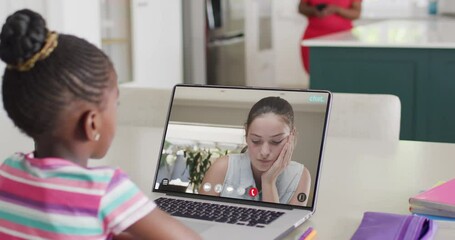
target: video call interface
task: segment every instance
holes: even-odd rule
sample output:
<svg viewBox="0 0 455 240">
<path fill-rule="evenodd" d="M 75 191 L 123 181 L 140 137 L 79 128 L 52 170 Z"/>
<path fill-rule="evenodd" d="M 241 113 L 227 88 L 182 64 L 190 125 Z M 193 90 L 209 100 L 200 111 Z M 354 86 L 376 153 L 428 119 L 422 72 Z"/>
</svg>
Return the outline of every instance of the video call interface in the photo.
<svg viewBox="0 0 455 240">
<path fill-rule="evenodd" d="M 250 201 L 260 201 L 270 203 L 290 205 L 298 207 L 312 207 L 314 203 L 314 196 L 320 163 L 321 148 L 327 119 L 327 106 L 330 99 L 329 93 L 314 91 L 282 90 L 245 88 L 176 86 L 172 100 L 155 179 L 154 191 L 195 194 Z M 294 122 L 292 127 L 289 120 L 289 109 L 284 110 L 287 114 L 270 112 L 268 105 L 276 101 L 287 102 L 293 114 Z M 249 113 L 259 110 L 253 119 L 248 126 L 247 121 Z M 270 195 L 268 189 L 276 189 L 276 195 Z M 275 164 L 276 161 L 287 161 L 286 165 Z M 269 186 L 264 182 L 274 182 Z M 252 109 L 255 104 L 260 107 Z M 267 181 L 263 179 L 272 179 L 275 181 Z M 286 142 L 290 142 L 285 149 Z M 289 147 L 292 141 L 293 147 Z"/>
</svg>

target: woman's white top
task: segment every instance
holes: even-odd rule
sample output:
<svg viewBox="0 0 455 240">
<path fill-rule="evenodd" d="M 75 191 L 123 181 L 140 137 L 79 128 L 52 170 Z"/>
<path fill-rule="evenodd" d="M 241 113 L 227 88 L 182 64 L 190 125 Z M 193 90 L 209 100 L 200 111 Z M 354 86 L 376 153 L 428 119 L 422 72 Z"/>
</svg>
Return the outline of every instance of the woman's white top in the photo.
<svg viewBox="0 0 455 240">
<path fill-rule="evenodd" d="M 249 196 L 249 191 L 252 187 L 257 188 L 253 176 L 251 162 L 247 153 L 241 154 L 230 154 L 229 156 L 228 167 L 225 178 L 222 191 L 219 196 L 225 197 L 261 201 L 262 197 L 261 191 L 256 197 Z M 301 177 L 304 167 L 302 164 L 292 161 L 291 161 L 283 172 L 277 178 L 276 184 L 280 203 L 287 204 L 295 192 Z"/>
</svg>

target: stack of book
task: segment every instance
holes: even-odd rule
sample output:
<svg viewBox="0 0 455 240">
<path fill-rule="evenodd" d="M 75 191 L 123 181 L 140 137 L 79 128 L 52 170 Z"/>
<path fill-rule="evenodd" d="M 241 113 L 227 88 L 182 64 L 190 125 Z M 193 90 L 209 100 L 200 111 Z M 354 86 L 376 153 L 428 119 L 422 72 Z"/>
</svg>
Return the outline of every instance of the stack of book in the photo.
<svg viewBox="0 0 455 240">
<path fill-rule="evenodd" d="M 455 221 L 455 179 L 446 182 L 416 195 L 409 199 L 410 207 L 410 211 L 415 214 L 431 217 L 443 220 L 451 220 Z"/>
</svg>

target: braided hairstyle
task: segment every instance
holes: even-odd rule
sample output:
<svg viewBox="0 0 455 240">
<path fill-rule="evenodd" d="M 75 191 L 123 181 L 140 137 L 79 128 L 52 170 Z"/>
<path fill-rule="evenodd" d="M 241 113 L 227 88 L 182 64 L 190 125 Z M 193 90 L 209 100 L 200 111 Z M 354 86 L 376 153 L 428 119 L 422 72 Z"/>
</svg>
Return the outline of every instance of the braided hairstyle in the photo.
<svg viewBox="0 0 455 240">
<path fill-rule="evenodd" d="M 111 61 L 100 49 L 83 39 L 71 35 L 59 34 L 58 39 L 58 45 L 48 57 L 35 63 L 34 67 L 26 71 L 22 71 L 12 68 L 6 68 L 3 77 L 2 91 L 4 107 L 8 115 L 13 121 L 16 126 L 29 136 L 34 138 L 46 132 L 52 131 L 57 122 L 58 115 L 66 105 L 75 100 L 82 100 L 102 106 L 103 95 L 109 86 L 109 79 L 114 70 Z M 39 52 L 45 44 L 49 31 L 46 27 L 45 20 L 38 14 L 30 10 L 25 9 L 16 12 L 7 18 L 0 35 L 0 59 L 10 66 L 23 63 Z"/>
</svg>

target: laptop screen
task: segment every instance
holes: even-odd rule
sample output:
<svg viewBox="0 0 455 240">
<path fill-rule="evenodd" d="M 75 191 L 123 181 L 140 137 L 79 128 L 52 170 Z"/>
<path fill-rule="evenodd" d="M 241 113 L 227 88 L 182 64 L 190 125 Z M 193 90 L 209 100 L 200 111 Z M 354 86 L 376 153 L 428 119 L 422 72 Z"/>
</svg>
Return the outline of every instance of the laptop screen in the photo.
<svg viewBox="0 0 455 240">
<path fill-rule="evenodd" d="M 271 203 L 312 209 L 315 203 L 319 175 L 331 96 L 329 92 L 321 91 L 208 86 L 177 85 L 174 89 L 161 148 L 161 154 L 155 178 L 154 191 L 160 192 L 188 194 L 209 197 L 223 200 L 234 199 L 238 201 Z"/>
</svg>

